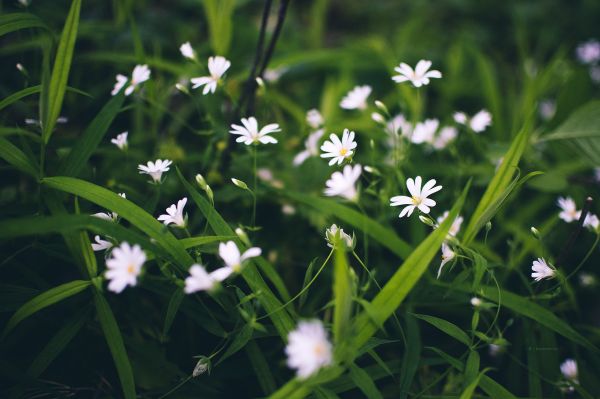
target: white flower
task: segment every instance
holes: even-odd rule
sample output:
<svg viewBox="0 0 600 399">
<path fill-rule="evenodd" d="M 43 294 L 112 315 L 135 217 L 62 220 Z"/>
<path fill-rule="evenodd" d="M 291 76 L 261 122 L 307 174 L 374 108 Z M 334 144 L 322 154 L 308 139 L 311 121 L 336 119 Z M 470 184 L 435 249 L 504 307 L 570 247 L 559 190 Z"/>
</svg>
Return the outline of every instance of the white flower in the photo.
<svg viewBox="0 0 600 399">
<path fill-rule="evenodd" d="M 439 126 L 439 121 L 436 119 L 428 119 L 423 122 L 417 123 L 414 129 L 410 138 L 412 142 L 416 144 L 427 143 L 431 143 L 434 141 L 435 133 Z"/>
<path fill-rule="evenodd" d="M 317 129 L 323 125 L 324 121 L 323 117 L 320 112 L 316 109 L 312 109 L 307 112 L 306 116 L 306 120 L 309 126 L 314 129 Z"/>
<path fill-rule="evenodd" d="M 572 359 L 566 359 L 560 366 L 561 373 L 562 373 L 565 378 L 573 381 L 577 381 L 578 377 L 578 369 L 576 361 Z"/>
<path fill-rule="evenodd" d="M 387 132 L 393 135 L 395 135 L 399 133 L 404 136 L 409 137 L 412 131 L 412 124 L 406 120 L 403 114 L 397 114 L 387 123 L 386 128 Z"/>
<path fill-rule="evenodd" d="M 576 208 L 576 205 L 574 201 L 571 197 L 559 197 L 557 201 L 558 206 L 561 208 L 561 212 L 559 214 L 559 218 L 567 222 L 571 222 L 575 221 L 579 219 L 579 212 Z"/>
<path fill-rule="evenodd" d="M 310 157 L 319 155 L 319 141 L 324 133 L 324 129 L 320 129 L 310 134 L 304 144 L 306 149 L 302 151 L 295 156 L 293 161 L 293 165 L 297 166 L 301 164 Z"/>
<path fill-rule="evenodd" d="M 149 79 L 151 72 L 147 65 L 136 65 L 132 73 L 132 76 L 126 89 L 124 94 L 128 96 L 134 91 L 137 86 Z M 126 76 L 119 74 L 115 77 L 117 81 L 111 93 L 113 96 L 117 94 L 124 87 L 128 80 Z"/>
<path fill-rule="evenodd" d="M 185 284 L 184 291 L 187 295 L 195 292 L 200 291 L 212 290 L 215 286 L 220 280 L 216 279 L 214 274 L 207 272 L 204 266 L 197 264 L 193 264 L 189 270 L 190 276 L 185 279 Z"/>
<path fill-rule="evenodd" d="M 458 134 L 458 130 L 454 127 L 445 126 L 438 133 L 433 140 L 431 144 L 435 149 L 440 150 L 446 147 L 450 142 L 456 138 Z"/>
<path fill-rule="evenodd" d="M 182 44 L 179 49 L 183 57 L 190 59 L 195 59 L 195 53 L 189 41 Z"/>
<path fill-rule="evenodd" d="M 577 57 L 581 63 L 586 64 L 593 64 L 600 61 L 600 42 L 596 40 L 592 39 L 579 45 L 576 49 L 576 53 Z"/>
<path fill-rule="evenodd" d="M 468 119 L 467 115 L 463 112 L 456 112 L 453 114 L 453 118 L 455 122 L 461 124 L 466 125 L 468 120 Z"/>
<path fill-rule="evenodd" d="M 589 70 L 589 74 L 591 79 L 594 83 L 600 83 L 600 66 L 591 66 Z"/>
<path fill-rule="evenodd" d="M 436 205 L 436 202 L 428 197 L 432 194 L 442 189 L 442 186 L 435 186 L 437 180 L 431 179 L 421 188 L 422 180 L 421 176 L 417 176 L 416 179 L 408 178 L 406 184 L 411 197 L 405 196 L 395 196 L 390 199 L 390 206 L 406 206 L 399 215 L 400 219 L 405 216 L 410 217 L 416 207 L 425 214 L 430 213 L 430 208 Z"/>
<path fill-rule="evenodd" d="M 146 260 L 146 256 L 139 245 L 130 246 L 127 242 L 123 242 L 120 246 L 113 249 L 111 256 L 106 262 L 107 270 L 105 273 L 106 278 L 110 281 L 108 285 L 108 289 L 116 293 L 120 293 L 127 285 L 135 286 L 137 282 L 137 278 L 141 271 L 142 266 Z"/>
<path fill-rule="evenodd" d="M 437 277 L 439 280 L 443 266 L 450 261 L 455 258 L 455 254 L 449 246 L 445 243 L 443 243 L 441 248 L 442 252 L 442 256 L 441 257 L 442 260 L 437 273 Z"/>
<path fill-rule="evenodd" d="M 229 241 L 225 243 L 220 243 L 219 248 L 219 255 L 223 260 L 225 264 L 225 267 L 218 269 L 211 273 L 218 281 L 222 281 L 234 272 L 238 274 L 241 270 L 243 263 L 248 259 L 259 256 L 262 252 L 260 248 L 256 247 L 249 248 L 242 255 L 234 241 Z"/>
<path fill-rule="evenodd" d="M 170 170 L 169 166 L 172 164 L 172 161 L 158 159 L 154 162 L 148 161 L 146 166 L 142 164 L 138 165 L 139 173 L 142 174 L 146 174 L 150 175 L 155 183 L 161 183 L 162 174 Z"/>
<path fill-rule="evenodd" d="M 539 258 L 533 261 L 532 268 L 532 272 L 531 277 L 535 279 L 536 283 L 546 278 L 552 278 L 554 275 L 554 269 L 549 266 L 543 258 Z"/>
<path fill-rule="evenodd" d="M 100 251 L 109 249 L 114 245 L 109 241 L 103 240 L 99 235 L 95 235 L 94 239 L 96 243 L 91 243 L 91 244 L 93 251 Z"/>
<path fill-rule="evenodd" d="M 356 109 L 363 110 L 367 108 L 367 103 L 366 101 L 372 90 L 370 86 L 366 85 L 354 87 L 342 100 L 340 104 L 340 108 L 351 110 Z"/>
<path fill-rule="evenodd" d="M 217 85 L 224 73 L 228 70 L 231 65 L 230 61 L 225 58 L 221 56 L 216 56 L 214 57 L 210 57 L 208 61 L 208 69 L 211 76 L 204 76 L 191 79 L 192 88 L 195 89 L 201 86 L 205 86 L 203 90 L 203 96 L 210 92 L 214 93 L 216 91 Z"/>
<path fill-rule="evenodd" d="M 342 172 L 337 171 L 332 174 L 329 180 L 325 181 L 327 187 L 324 191 L 325 195 L 330 196 L 340 196 L 349 200 L 353 201 L 358 199 L 358 193 L 355 184 L 361 174 L 362 169 L 360 165 L 356 164 L 354 167 L 350 165 L 345 166 Z"/>
<path fill-rule="evenodd" d="M 461 225 L 463 221 L 463 216 L 462 218 L 460 215 L 455 218 L 448 232 L 448 235 L 452 237 L 456 237 L 456 236 L 460 230 Z M 440 226 L 448 216 L 449 215 L 449 211 L 445 211 L 441 216 L 437 218 L 437 222 Z"/>
<path fill-rule="evenodd" d="M 391 79 L 398 83 L 409 81 L 416 87 L 420 87 L 424 85 L 428 85 L 430 81 L 430 78 L 441 78 L 442 76 L 441 72 L 437 70 L 429 70 L 432 64 L 432 62 L 428 60 L 420 60 L 417 64 L 414 70 L 405 63 L 400 63 L 399 66 L 394 68 L 395 71 L 399 73 L 399 75 L 393 76 Z"/>
<path fill-rule="evenodd" d="M 285 349 L 288 368 L 296 369 L 297 377 L 301 379 L 305 379 L 317 372 L 321 368 L 332 364 L 333 359 L 332 346 L 328 339 L 326 331 L 321 321 L 316 320 L 309 321 L 301 321 L 296 328 L 288 334 L 288 343 Z"/>
<path fill-rule="evenodd" d="M 476 297 L 472 297 L 470 301 L 471 305 L 475 307 L 480 307 L 483 302 L 480 298 Z"/>
<path fill-rule="evenodd" d="M 185 206 L 187 202 L 187 198 L 185 197 L 178 201 L 177 205 L 173 204 L 166 209 L 167 214 L 163 214 L 158 217 L 158 220 L 163 222 L 165 225 L 174 224 L 179 227 L 184 228 L 186 224 L 186 218 L 183 213 Z"/>
<path fill-rule="evenodd" d="M 599 224 L 600 226 L 600 221 L 598 217 L 594 214 L 588 213 L 584 221 L 583 226 L 586 227 L 590 228 L 593 230 L 598 230 Z M 579 214 L 580 216 L 580 211 Z"/>
<path fill-rule="evenodd" d="M 108 221 L 113 222 L 117 221 L 119 215 L 115 212 L 100 212 L 98 213 L 92 214 L 91 216 L 99 218 Z M 123 198 L 127 198 L 125 193 L 119 193 L 118 195 Z"/>
<path fill-rule="evenodd" d="M 285 74 L 288 70 L 288 68 L 284 67 L 278 67 L 280 68 L 272 69 L 267 69 L 263 75 L 264 79 L 268 82 L 273 82 L 273 83 L 279 80 L 283 74 Z"/>
<path fill-rule="evenodd" d="M 355 237 L 345 233 L 343 229 L 339 228 L 336 224 L 332 224 L 330 228 L 326 230 L 325 239 L 326 237 L 327 245 L 328 247 L 333 248 L 340 242 L 345 248 L 352 250 L 355 246 Z"/>
<path fill-rule="evenodd" d="M 455 122 L 459 124 L 466 125 L 472 130 L 477 133 L 483 132 L 487 127 L 491 125 L 492 120 L 492 116 L 487 110 L 483 109 L 470 118 L 463 112 L 456 112 L 453 116 Z"/>
<path fill-rule="evenodd" d="M 578 275 L 580 284 L 584 287 L 590 287 L 596 285 L 597 280 L 595 276 L 589 273 L 583 272 Z"/>
<path fill-rule="evenodd" d="M 357 143 L 354 141 L 355 133 L 345 128 L 343 134 L 341 141 L 333 132 L 330 136 L 330 140 L 324 142 L 320 149 L 325 153 L 320 154 L 321 158 L 332 158 L 329 162 L 330 166 L 336 164 L 341 165 L 346 159 L 351 160 L 354 153 L 353 150 L 357 147 Z"/>
<path fill-rule="evenodd" d="M 552 100 L 544 100 L 539 103 L 538 108 L 539 113 L 541 118 L 546 121 L 551 120 L 554 116 L 556 112 L 556 102 Z"/>
<path fill-rule="evenodd" d="M 125 132 L 118 134 L 116 138 L 111 139 L 111 143 L 115 144 L 120 150 L 124 150 L 127 149 L 128 143 L 127 139 L 128 137 L 128 133 L 126 130 Z"/>
<path fill-rule="evenodd" d="M 278 142 L 274 137 L 269 136 L 269 134 L 281 131 L 279 125 L 275 123 L 266 125 L 261 129 L 259 131 L 257 120 L 253 117 L 241 119 L 243 126 L 233 124 L 232 123 L 230 133 L 241 136 L 236 139 L 238 143 L 242 142 L 247 145 L 256 144 L 260 143 L 265 144 L 273 143 L 274 144 Z"/>
</svg>

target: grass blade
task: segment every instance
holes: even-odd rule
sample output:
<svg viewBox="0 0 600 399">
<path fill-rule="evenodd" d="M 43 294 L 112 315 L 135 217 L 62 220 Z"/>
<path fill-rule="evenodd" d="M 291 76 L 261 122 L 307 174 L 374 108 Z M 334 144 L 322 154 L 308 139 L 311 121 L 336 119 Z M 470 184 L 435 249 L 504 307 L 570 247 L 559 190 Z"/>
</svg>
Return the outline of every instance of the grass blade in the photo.
<svg viewBox="0 0 600 399">
<path fill-rule="evenodd" d="M 427 322 L 441 331 L 461 342 L 468 346 L 471 344 L 470 340 L 467 334 L 460 328 L 454 324 L 446 320 L 436 317 L 427 315 L 417 314 L 412 314 L 417 318 Z"/>
<path fill-rule="evenodd" d="M 27 156 L 27 155 L 5 138 L 0 137 L 0 158 L 4 159 L 8 163 L 17 169 L 37 179 L 39 172 L 39 167 L 31 160 Z"/>
<path fill-rule="evenodd" d="M 352 309 L 352 297 L 351 280 L 345 250 L 339 246 L 335 249 L 334 266 L 333 290 L 334 302 L 333 327 L 333 333 L 336 350 L 340 359 L 344 359 L 345 355 L 344 351 L 347 347 L 347 339 L 350 332 L 350 320 Z"/>
<path fill-rule="evenodd" d="M 367 372 L 354 364 L 351 364 L 349 368 L 349 375 L 352 380 L 361 391 L 365 394 L 367 398 L 376 399 L 383 399 L 382 395 L 377 388 L 374 382 Z"/>
<path fill-rule="evenodd" d="M 34 15 L 29 13 L 10 13 L 0 16 L 0 36 L 19 30 L 23 29 L 32 28 L 41 28 L 49 31 L 48 27 L 41 19 Z"/>
</svg>

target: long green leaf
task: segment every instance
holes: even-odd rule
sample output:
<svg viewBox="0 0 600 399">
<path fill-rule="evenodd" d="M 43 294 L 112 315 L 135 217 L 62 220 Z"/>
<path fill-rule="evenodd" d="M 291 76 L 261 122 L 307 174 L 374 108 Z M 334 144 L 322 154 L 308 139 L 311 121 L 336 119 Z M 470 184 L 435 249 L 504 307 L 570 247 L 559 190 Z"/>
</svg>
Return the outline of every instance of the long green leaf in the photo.
<svg viewBox="0 0 600 399">
<path fill-rule="evenodd" d="M 454 324 L 446 320 L 436 317 L 427 315 L 417 314 L 413 314 L 417 318 L 423 320 L 445 333 L 468 346 L 471 344 L 470 340 L 468 336 L 464 331 Z"/>
<path fill-rule="evenodd" d="M 48 97 L 49 105 L 47 119 L 42 121 L 42 136 L 44 143 L 48 142 L 60 113 L 66 88 L 74 50 L 75 42 L 77 35 L 81 5 L 81 0 L 73 0 L 70 10 L 65 23 L 59 44 L 49 85 L 49 90 Z"/>
<path fill-rule="evenodd" d="M 0 157 L 17 169 L 35 178 L 38 178 L 39 167 L 32 162 L 27 156 L 27 155 L 5 138 L 0 137 Z"/>
<path fill-rule="evenodd" d="M 351 379 L 367 398 L 374 399 L 383 399 L 382 395 L 377 388 L 374 382 L 367 372 L 354 364 L 351 364 L 349 368 L 349 374 Z"/>
<path fill-rule="evenodd" d="M 415 317 L 410 314 L 406 314 L 406 345 L 404 349 L 404 354 L 402 359 L 402 363 L 400 381 L 400 394 L 399 399 L 405 399 L 408 397 L 412 383 L 418 367 L 421 351 L 421 341 L 419 333 L 419 327 Z"/>
<path fill-rule="evenodd" d="M 32 28 L 40 28 L 48 30 L 48 27 L 41 19 L 34 15 L 29 13 L 11 13 L 0 16 L 0 37 L 8 33 L 23 29 Z"/>
<path fill-rule="evenodd" d="M 96 308 L 99 321 L 110 351 L 112 355 L 122 387 L 123 393 L 126 399 L 135 399 L 136 397 L 134 378 L 129 360 L 119 328 L 112 311 L 108 303 L 102 294 L 98 290 L 94 290 L 94 301 Z"/>
<path fill-rule="evenodd" d="M 0 101 L 0 110 L 20 100 L 21 99 L 33 94 L 40 92 L 42 86 L 36 85 L 38 86 L 34 86 L 28 87 L 12 94 Z"/>
<path fill-rule="evenodd" d="M 9 320 L 3 332 L 2 336 L 4 337 L 23 320 L 35 313 L 45 308 L 74 295 L 86 289 L 91 283 L 90 281 L 76 280 L 52 288 L 36 296 L 19 308 Z"/>
<path fill-rule="evenodd" d="M 346 346 L 345 342 L 349 336 L 350 330 L 350 320 L 352 308 L 352 297 L 350 273 L 345 250 L 339 246 L 335 249 L 334 267 L 333 290 L 334 301 L 333 330 L 334 341 L 336 345 L 336 351 L 343 350 Z M 342 359 L 345 354 L 341 354 Z"/>
</svg>

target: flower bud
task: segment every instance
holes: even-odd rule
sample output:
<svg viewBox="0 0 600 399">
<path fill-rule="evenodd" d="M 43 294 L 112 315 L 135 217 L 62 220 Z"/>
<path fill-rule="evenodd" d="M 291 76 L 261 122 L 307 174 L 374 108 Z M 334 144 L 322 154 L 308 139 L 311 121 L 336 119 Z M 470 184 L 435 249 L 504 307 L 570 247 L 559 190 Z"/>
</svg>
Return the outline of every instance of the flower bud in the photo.
<svg viewBox="0 0 600 399">
<path fill-rule="evenodd" d="M 531 232 L 537 240 L 541 239 L 541 235 L 538 229 L 532 226 L 530 229 Z"/>
<path fill-rule="evenodd" d="M 382 124 L 382 125 L 385 124 L 385 119 L 381 114 L 374 112 L 371 115 L 371 119 L 377 123 Z"/>
<path fill-rule="evenodd" d="M 328 242 L 327 246 L 331 248 L 335 248 L 340 245 L 343 249 L 351 251 L 355 249 L 356 241 L 354 234 L 351 236 L 345 232 L 334 223 L 330 228 L 326 230 L 326 241 Z"/>
<path fill-rule="evenodd" d="M 425 215 L 422 214 L 418 216 L 421 222 L 433 228 L 436 228 L 437 226 L 435 222 L 429 217 Z"/>
<path fill-rule="evenodd" d="M 231 179 L 231 180 L 233 184 L 240 188 L 245 190 L 249 190 L 249 189 L 246 183 L 238 179 L 234 178 Z"/>
<path fill-rule="evenodd" d="M 244 230 L 240 227 L 239 227 L 235 229 L 235 233 L 246 246 L 251 247 L 251 244 L 247 235 Z"/>
<path fill-rule="evenodd" d="M 208 186 L 205 179 L 201 174 L 197 174 L 195 178 L 200 188 L 204 191 L 206 191 L 206 187 Z"/>
<path fill-rule="evenodd" d="M 382 102 L 378 100 L 375 100 L 375 106 L 386 114 L 389 115 L 389 112 L 385 104 Z"/>
<path fill-rule="evenodd" d="M 200 356 L 198 361 L 195 367 L 194 368 L 192 375 L 194 378 L 207 372 L 210 374 L 211 364 L 211 359 L 205 356 Z"/>
<path fill-rule="evenodd" d="M 190 93 L 187 87 L 184 85 L 180 83 L 176 83 L 178 84 L 175 84 L 175 88 L 179 91 L 185 94 L 189 95 Z"/>
</svg>

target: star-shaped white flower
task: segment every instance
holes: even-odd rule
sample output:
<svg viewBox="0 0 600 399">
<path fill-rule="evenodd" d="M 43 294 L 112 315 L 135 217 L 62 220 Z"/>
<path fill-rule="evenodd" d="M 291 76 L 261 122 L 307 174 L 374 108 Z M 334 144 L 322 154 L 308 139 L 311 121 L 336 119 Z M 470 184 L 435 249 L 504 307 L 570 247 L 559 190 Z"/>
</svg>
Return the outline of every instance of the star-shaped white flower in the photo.
<svg viewBox="0 0 600 399">
<path fill-rule="evenodd" d="M 579 219 L 580 211 L 577 210 L 575 202 L 571 197 L 559 197 L 557 201 L 558 206 L 561 208 L 561 212 L 559 214 L 559 218 L 569 223 L 575 221 Z"/>
<path fill-rule="evenodd" d="M 464 218 L 459 215 L 458 215 L 453 222 L 448 232 L 448 235 L 452 237 L 456 237 L 456 236 L 460 230 L 463 219 Z M 442 224 L 448 216 L 449 215 L 449 211 L 445 211 L 441 216 L 437 218 L 437 220 L 438 226 Z"/>
<path fill-rule="evenodd" d="M 399 66 L 393 69 L 400 74 L 392 77 L 395 82 L 400 83 L 410 81 L 415 87 L 419 87 L 429 84 L 431 78 L 441 78 L 442 76 L 441 72 L 437 70 L 429 70 L 432 64 L 432 62 L 428 60 L 420 60 L 417 64 L 414 70 L 407 63 L 400 63 Z"/>
<path fill-rule="evenodd" d="M 442 189 L 442 186 L 435 186 L 437 180 L 431 179 L 421 188 L 422 180 L 421 176 L 417 176 L 416 179 L 408 178 L 406 182 L 407 188 L 411 196 L 395 196 L 390 199 L 390 206 L 405 206 L 398 216 L 401 218 L 405 216 L 410 217 L 416 207 L 425 214 L 430 213 L 430 208 L 436 205 L 436 202 L 428 197 L 432 194 Z"/>
<path fill-rule="evenodd" d="M 179 227 L 184 228 L 186 225 L 186 218 L 183 213 L 185 206 L 187 202 L 187 198 L 185 197 L 178 201 L 177 205 L 173 204 L 166 209 L 167 214 L 163 214 L 158 217 L 158 220 L 163 222 L 165 225 L 174 224 Z"/>
<path fill-rule="evenodd" d="M 442 260 L 437 273 L 438 280 L 440 276 L 444 265 L 453 259 L 454 259 L 455 255 L 454 251 L 445 243 L 443 243 L 441 248 L 442 252 L 441 260 L 442 258 Z"/>
<path fill-rule="evenodd" d="M 435 119 L 428 119 L 423 122 L 417 123 L 410 137 L 411 141 L 416 144 L 429 143 L 433 143 L 436 132 L 439 126 L 439 120 Z"/>
<path fill-rule="evenodd" d="M 146 260 L 146 256 L 139 245 L 130 246 L 127 242 L 123 242 L 120 246 L 113 249 L 111 253 L 111 257 L 106 262 L 107 270 L 105 273 L 106 278 L 110 281 L 108 285 L 108 289 L 116 293 L 121 293 L 126 286 L 135 286 L 137 283 L 137 278 L 141 272 L 142 266 Z"/>
<path fill-rule="evenodd" d="M 128 132 L 126 131 L 117 135 L 116 138 L 111 139 L 111 143 L 115 144 L 120 150 L 126 150 L 128 145 Z"/>
<path fill-rule="evenodd" d="M 258 130 L 258 123 L 255 117 L 241 118 L 243 126 L 232 124 L 231 127 L 230 133 L 241 136 L 236 139 L 236 142 L 240 143 L 242 142 L 247 145 L 258 144 L 258 143 L 267 144 L 272 143 L 274 144 L 278 142 L 275 138 L 269 135 L 269 134 L 282 131 L 277 123 L 265 125 L 262 129 Z"/>
<path fill-rule="evenodd" d="M 477 133 L 483 132 L 486 128 L 490 126 L 492 122 L 492 116 L 487 110 L 483 109 L 470 118 L 463 112 L 456 112 L 453 116 L 455 122 L 459 124 L 466 125 L 472 130 Z"/>
<path fill-rule="evenodd" d="M 539 258 L 533 261 L 532 268 L 532 272 L 531 276 L 537 283 L 543 279 L 548 279 L 553 277 L 555 272 L 554 269 L 549 266 L 543 258 Z"/>
<path fill-rule="evenodd" d="M 560 366 L 560 368 L 561 372 L 566 379 L 571 380 L 575 382 L 577 382 L 578 378 L 578 369 L 576 361 L 572 359 L 566 359 Z"/>
<path fill-rule="evenodd" d="M 319 142 L 324 133 L 324 129 L 320 129 L 310 134 L 304 144 L 306 149 L 296 155 L 293 160 L 293 165 L 297 166 L 303 163 L 310 157 L 319 155 Z"/>
<path fill-rule="evenodd" d="M 339 228 L 336 224 L 332 224 L 331 227 L 326 230 L 325 239 L 326 237 L 327 245 L 328 247 L 333 248 L 340 243 L 341 243 L 344 248 L 349 249 L 353 249 L 355 246 L 355 237 L 345 233 L 343 229 Z"/>
<path fill-rule="evenodd" d="M 354 87 L 342 100 L 340 104 L 340 108 L 351 110 L 356 109 L 363 110 L 367 108 L 367 103 L 366 101 L 372 90 L 370 86 L 366 85 Z"/>
<path fill-rule="evenodd" d="M 229 241 L 225 243 L 220 243 L 219 248 L 219 255 L 225 263 L 225 266 L 211 273 L 218 281 L 222 281 L 228 277 L 233 273 L 240 273 L 244 262 L 249 259 L 254 257 L 261 256 L 262 250 L 257 247 L 248 248 L 242 255 L 234 241 Z"/>
<path fill-rule="evenodd" d="M 333 360 L 332 346 L 328 339 L 327 333 L 322 323 L 317 320 L 299 322 L 297 328 L 288 334 L 288 343 L 285 349 L 288 367 L 295 369 L 299 379 L 305 379 L 316 373 L 318 370 L 331 364 Z"/>
<path fill-rule="evenodd" d="M 94 239 L 96 243 L 91 243 L 91 244 L 93 251 L 100 251 L 109 249 L 113 246 L 112 242 L 105 240 L 102 239 L 99 235 L 95 235 Z"/>
<path fill-rule="evenodd" d="M 345 128 L 343 134 L 341 141 L 333 132 L 330 136 L 330 140 L 324 142 L 321 148 L 322 153 L 320 158 L 332 158 L 329 162 L 330 166 L 336 164 L 341 165 L 346 159 L 351 160 L 354 153 L 353 150 L 357 147 L 357 143 L 354 141 L 355 133 Z"/>
<path fill-rule="evenodd" d="M 142 174 L 146 174 L 150 175 L 154 183 L 161 183 L 162 174 L 170 170 L 169 166 L 172 164 L 172 161 L 158 159 L 154 162 L 148 161 L 146 166 L 142 164 L 138 165 L 139 173 Z"/>
<path fill-rule="evenodd" d="M 208 64 L 209 76 L 196 77 L 191 79 L 192 86 L 193 90 L 204 85 L 203 94 L 204 95 L 208 94 L 209 92 L 214 93 L 216 90 L 219 81 L 224 74 L 229 68 L 232 63 L 225 58 L 221 56 L 209 57 Z"/>
<path fill-rule="evenodd" d="M 309 126 L 313 129 L 317 129 L 323 125 L 324 121 L 323 117 L 320 112 L 316 109 L 312 109 L 307 112 L 306 116 L 306 120 Z"/>
<path fill-rule="evenodd" d="M 190 294 L 199 291 L 209 291 L 213 289 L 221 280 L 217 279 L 214 273 L 208 273 L 204 266 L 197 264 L 193 264 L 189 270 L 190 276 L 185 279 L 185 283 L 184 292 Z"/>
<path fill-rule="evenodd" d="M 195 53 L 189 41 L 182 44 L 179 49 L 183 57 L 193 60 L 195 59 Z"/>
<path fill-rule="evenodd" d="M 332 174 L 329 180 L 326 181 L 326 188 L 323 193 L 328 196 L 340 196 L 349 200 L 354 201 L 358 199 L 358 192 L 355 185 L 361 174 L 362 170 L 361 165 L 354 165 L 356 166 L 346 165 L 341 172 L 337 171 Z"/>
<path fill-rule="evenodd" d="M 132 76 L 126 89 L 124 94 L 128 96 L 142 83 L 148 80 L 150 77 L 151 72 L 147 65 L 136 65 L 132 73 Z M 115 77 L 117 81 L 111 93 L 113 96 L 120 92 L 120 91 L 125 85 L 129 79 L 123 75 L 119 74 Z"/>
</svg>

